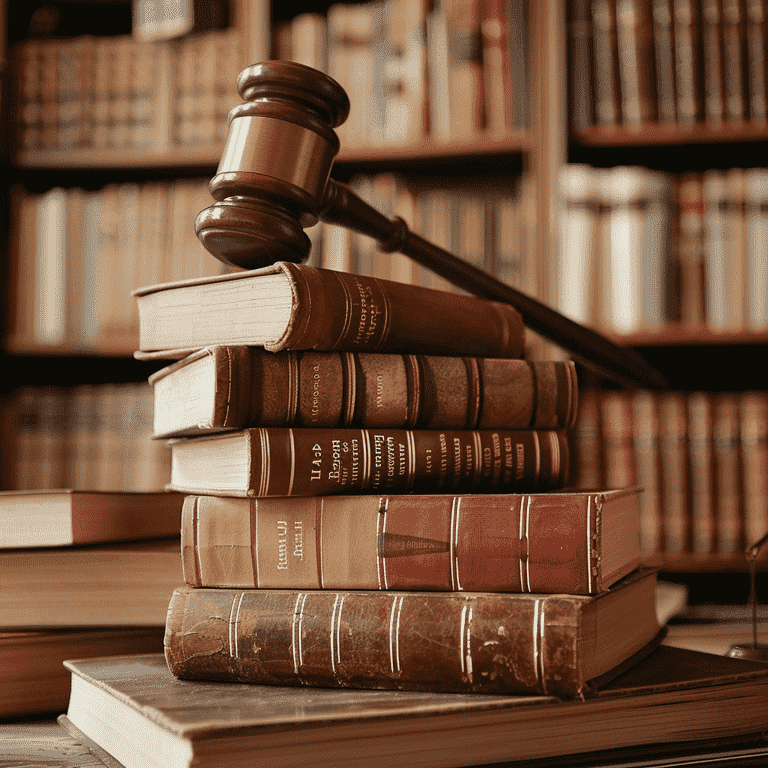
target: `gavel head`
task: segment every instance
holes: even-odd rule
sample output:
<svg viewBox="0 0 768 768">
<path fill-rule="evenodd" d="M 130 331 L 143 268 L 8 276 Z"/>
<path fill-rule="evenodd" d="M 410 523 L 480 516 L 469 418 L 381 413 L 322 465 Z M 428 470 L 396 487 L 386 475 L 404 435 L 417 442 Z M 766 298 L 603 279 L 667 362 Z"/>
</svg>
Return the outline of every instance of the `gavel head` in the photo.
<svg viewBox="0 0 768 768">
<path fill-rule="evenodd" d="M 237 83 L 238 92 L 245 102 L 233 108 L 229 115 L 229 130 L 219 167 L 209 186 L 215 203 L 198 214 L 195 224 L 197 236 L 208 251 L 223 262 L 247 269 L 262 267 L 279 260 L 300 262 L 309 255 L 310 241 L 303 229 L 317 222 L 334 159 L 339 149 L 339 141 L 334 129 L 344 122 L 349 112 L 349 100 L 341 85 L 321 72 L 293 62 L 271 61 L 250 66 L 240 73 Z"/>
</svg>

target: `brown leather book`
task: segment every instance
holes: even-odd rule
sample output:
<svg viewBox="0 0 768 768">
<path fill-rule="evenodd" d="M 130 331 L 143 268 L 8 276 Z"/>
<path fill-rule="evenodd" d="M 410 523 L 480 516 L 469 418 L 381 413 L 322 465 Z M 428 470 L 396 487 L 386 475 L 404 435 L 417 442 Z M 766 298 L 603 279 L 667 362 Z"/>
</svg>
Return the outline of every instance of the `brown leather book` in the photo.
<svg viewBox="0 0 768 768">
<path fill-rule="evenodd" d="M 435 430 L 284 428 L 250 428 L 239 432 L 171 440 L 171 468 L 169 490 L 206 494 L 257 497 L 368 493 L 435 492 L 524 492 L 550 490 L 564 486 L 568 473 L 568 446 L 564 432 L 548 431 Z"/>
<path fill-rule="evenodd" d="M 254 499 L 206 496 L 187 496 L 183 505 L 181 532 L 184 581 L 191 587 L 471 591 L 560 593 L 584 595 L 601 593 L 640 564 L 640 488 L 602 491 L 566 491 L 537 494 L 403 495 L 386 496 L 372 495 Z"/>
<path fill-rule="evenodd" d="M 140 333 L 138 357 L 174 358 L 205 346 L 239 344 L 263 346 L 270 351 L 305 349 L 348 351 L 391 352 L 518 358 L 524 353 L 525 331 L 520 313 L 510 305 L 481 299 L 472 295 L 441 291 L 372 277 L 280 261 L 265 268 L 141 288 L 133 292 L 138 304 Z"/>
<path fill-rule="evenodd" d="M 302 351 L 271 353 L 258 347 L 230 346 L 206 348 L 166 367 L 150 377 L 154 396 L 154 436 L 163 438 L 261 426 L 436 428 L 465 429 L 559 429 L 573 426 L 579 397 L 575 366 L 571 361 L 529 361 L 518 359 Z"/>
<path fill-rule="evenodd" d="M 72 694 L 67 715 L 58 720 L 82 744 L 86 744 L 108 765 L 142 768 L 226 768 L 275 765 L 287 768 L 325 768 L 331 756 L 335 765 L 377 764 L 412 768 L 465 766 L 526 760 L 525 765 L 538 767 L 607 765 L 604 750 L 619 750 L 622 755 L 611 754 L 610 765 L 659 766 L 660 755 L 673 756 L 664 765 L 679 765 L 692 755 L 711 758 L 724 749 L 724 764 L 731 764 L 734 749 L 747 749 L 747 735 L 764 732 L 768 693 L 768 668 L 765 664 L 663 645 L 600 690 L 594 699 L 565 703 L 551 696 L 486 696 L 421 692 L 236 685 L 178 680 L 170 675 L 161 653 L 65 662 L 72 675 Z M 725 737 L 737 737 L 740 744 L 715 742 Z M 747 764 L 756 765 L 756 754 L 747 751 Z M 766 752 L 765 741 L 760 740 L 761 754 Z"/>
<path fill-rule="evenodd" d="M 172 674 L 181 679 L 325 687 L 418 690 L 438 692 L 505 694 L 549 694 L 565 699 L 581 698 L 591 691 L 590 681 L 604 676 L 641 651 L 657 637 L 659 630 L 655 606 L 656 571 L 637 571 L 599 597 L 556 595 L 469 592 L 244 590 L 178 588 L 172 595 L 166 625 L 165 655 Z"/>
</svg>

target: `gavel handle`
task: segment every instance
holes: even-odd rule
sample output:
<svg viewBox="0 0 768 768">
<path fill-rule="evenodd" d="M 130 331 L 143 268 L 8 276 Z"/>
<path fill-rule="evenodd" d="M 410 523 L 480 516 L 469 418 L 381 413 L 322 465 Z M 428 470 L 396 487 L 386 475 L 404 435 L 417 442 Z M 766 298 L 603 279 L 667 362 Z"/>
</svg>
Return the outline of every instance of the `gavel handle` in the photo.
<svg viewBox="0 0 768 768">
<path fill-rule="evenodd" d="M 541 302 L 501 282 L 483 270 L 468 263 L 410 231 L 401 218 L 390 220 L 359 197 L 347 186 L 330 178 L 324 194 L 323 207 L 319 214 L 321 221 L 346 227 L 376 240 L 385 252 L 400 252 L 446 279 L 456 286 L 483 298 L 507 303 L 518 309 L 526 326 L 568 351 L 577 360 L 603 376 L 621 384 L 654 388 L 666 388 L 668 384 L 664 376 L 632 350 L 620 347 L 602 335 L 568 318 Z"/>
</svg>

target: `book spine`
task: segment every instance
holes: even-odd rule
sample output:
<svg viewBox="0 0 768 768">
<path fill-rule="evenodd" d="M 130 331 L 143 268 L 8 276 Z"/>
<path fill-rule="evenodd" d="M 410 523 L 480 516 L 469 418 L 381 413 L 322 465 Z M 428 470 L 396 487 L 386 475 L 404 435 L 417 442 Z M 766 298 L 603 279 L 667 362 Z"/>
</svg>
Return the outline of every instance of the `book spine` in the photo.
<svg viewBox="0 0 768 768">
<path fill-rule="evenodd" d="M 569 361 L 533 361 L 497 358 L 457 358 L 420 355 L 394 355 L 365 353 L 293 352 L 273 354 L 254 347 L 218 347 L 212 351 L 216 373 L 216 394 L 212 427 L 234 429 L 262 426 L 436 428 L 469 429 L 559 429 L 572 426 L 577 409 L 578 393 L 575 365 Z"/>
<path fill-rule="evenodd" d="M 406 350 L 413 353 L 462 355 L 469 354 L 485 357 L 522 357 L 525 332 L 520 314 L 509 305 L 477 298 L 468 294 L 454 294 L 449 302 L 443 293 L 433 293 L 419 287 L 352 273 L 315 269 L 282 261 L 279 266 L 290 278 L 295 294 L 295 318 L 282 338 L 268 347 L 271 352 L 286 349 L 313 349 L 380 352 L 396 352 Z"/>
<path fill-rule="evenodd" d="M 235 434 L 231 440 L 246 439 L 250 474 L 248 489 L 234 487 L 226 467 L 217 475 L 218 468 L 213 460 L 228 438 L 193 438 L 172 441 L 172 489 L 195 492 L 199 489 L 198 474 L 207 465 L 213 493 L 255 496 L 286 496 L 394 492 L 470 492 L 505 490 L 514 492 L 551 489 L 562 486 L 568 473 L 568 449 L 564 433 L 554 431 L 386 430 L 261 428 Z"/>
<path fill-rule="evenodd" d="M 168 667 L 176 678 L 269 684 L 511 694 L 547 693 L 571 699 L 584 688 L 577 659 L 581 599 L 562 596 L 522 596 L 447 593 L 306 591 L 290 590 L 217 590 L 180 588 L 174 591 L 169 607 L 165 644 Z"/>
<path fill-rule="evenodd" d="M 658 118 L 661 123 L 672 124 L 676 122 L 675 56 L 673 32 L 673 14 L 671 4 L 672 0 L 652 0 L 654 42 L 658 107 Z"/>
<path fill-rule="evenodd" d="M 618 68 L 618 54 L 616 16 L 616 8 L 614 0 L 592 0 L 591 14 L 594 45 L 594 59 L 596 111 L 597 124 L 606 127 L 615 126 L 621 122 Z"/>
<path fill-rule="evenodd" d="M 376 495 L 253 499 L 206 496 L 185 497 L 180 528 L 184 581 L 192 587 L 243 588 L 411 590 L 556 593 L 588 595 L 603 592 L 600 521 L 605 500 L 601 493 L 584 494 L 383 496 Z M 636 496 L 628 493 L 620 498 L 632 505 Z"/>
</svg>

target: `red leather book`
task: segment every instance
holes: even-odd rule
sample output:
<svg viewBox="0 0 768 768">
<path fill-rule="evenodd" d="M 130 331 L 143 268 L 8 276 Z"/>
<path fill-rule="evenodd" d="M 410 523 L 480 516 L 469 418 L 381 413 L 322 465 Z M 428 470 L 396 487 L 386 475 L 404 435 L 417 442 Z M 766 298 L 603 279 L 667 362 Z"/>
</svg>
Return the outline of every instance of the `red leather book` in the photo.
<svg viewBox="0 0 768 768">
<path fill-rule="evenodd" d="M 184 580 L 191 587 L 323 589 L 383 589 L 600 594 L 640 564 L 640 488 L 604 491 L 563 491 L 538 494 L 402 495 L 387 496 L 371 495 L 252 499 L 206 496 L 187 496 L 183 505 L 181 534 Z"/>
<path fill-rule="evenodd" d="M 154 396 L 154 437 L 169 437 L 266 426 L 434 428 L 459 429 L 562 429 L 573 425 L 579 400 L 575 366 L 571 361 L 530 361 L 517 359 L 304 351 L 271 353 L 255 346 L 208 347 L 162 369 L 150 377 Z"/>
<path fill-rule="evenodd" d="M 301 264 L 279 262 L 264 268 L 147 287 L 135 290 L 140 322 L 139 357 L 175 358 L 205 346 L 236 344 L 259 345 L 271 351 L 286 349 L 317 349 L 346 351 L 399 352 L 496 357 L 522 357 L 526 333 L 520 313 L 510 305 L 461 294 Z"/>
<path fill-rule="evenodd" d="M 566 699 L 580 698 L 593 689 L 589 682 L 607 675 L 653 642 L 659 631 L 655 606 L 656 573 L 639 571 L 618 583 L 609 592 L 597 597 L 533 594 L 384 591 L 176 589 L 171 599 L 166 626 L 165 651 L 170 671 L 178 678 L 266 684 L 509 694 L 549 694 Z"/>
<path fill-rule="evenodd" d="M 168 489 L 192 493 L 256 497 L 271 496 L 299 496 L 358 493 L 534 491 L 562 488 L 568 476 L 568 446 L 564 432 L 525 430 L 434 430 L 283 428 L 250 428 L 239 432 L 171 440 L 171 474 Z"/>
</svg>

